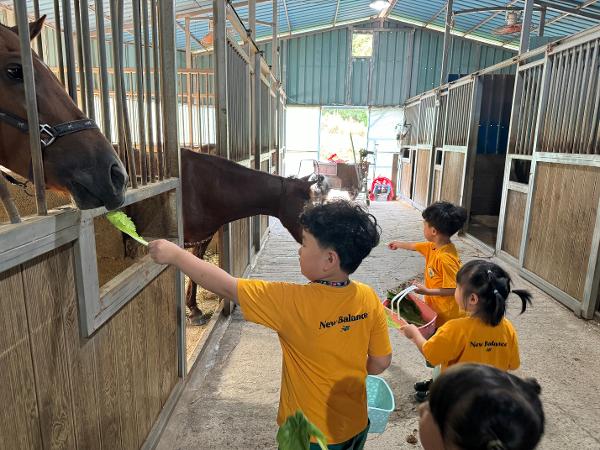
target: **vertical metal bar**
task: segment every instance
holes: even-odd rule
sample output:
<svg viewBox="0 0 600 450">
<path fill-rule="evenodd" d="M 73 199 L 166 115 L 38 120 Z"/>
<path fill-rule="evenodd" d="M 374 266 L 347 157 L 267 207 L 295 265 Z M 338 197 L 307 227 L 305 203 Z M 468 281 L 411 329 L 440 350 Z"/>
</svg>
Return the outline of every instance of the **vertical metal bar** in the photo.
<svg viewBox="0 0 600 450">
<path fill-rule="evenodd" d="M 135 70 L 136 80 L 136 98 L 138 126 L 138 145 L 140 156 L 141 185 L 147 184 L 148 177 L 147 162 L 146 137 L 145 126 L 144 101 L 144 84 L 143 75 L 144 67 L 143 62 L 142 35 L 141 31 L 142 25 L 140 14 L 140 0 L 133 0 L 132 4 L 133 12 L 134 39 L 136 66 Z"/>
<path fill-rule="evenodd" d="M 23 75 L 23 82 L 25 90 L 25 97 L 27 114 L 27 118 L 29 125 L 29 142 L 31 155 L 33 175 L 33 180 L 35 185 L 36 203 L 38 215 L 47 215 L 47 207 L 45 197 L 45 184 L 43 163 L 43 159 L 41 149 L 40 132 L 38 126 L 39 122 L 35 84 L 32 52 L 30 43 L 28 18 L 26 2 L 18 0 L 13 0 L 14 8 L 18 30 L 19 30 L 20 52 Z"/>
<path fill-rule="evenodd" d="M 525 80 L 525 73 L 517 69 L 513 98 L 509 128 L 508 149 L 507 154 L 519 154 L 520 149 L 519 146 L 520 135 L 523 127 L 521 122 L 523 116 L 522 111 L 525 106 L 524 104 L 525 92 L 524 88 Z"/>
<path fill-rule="evenodd" d="M 80 93 L 78 103 L 87 116 L 89 114 L 87 101 L 87 95 L 86 74 L 84 65 L 83 46 L 83 41 L 81 20 L 82 18 L 80 0 L 74 0 L 74 9 L 76 29 L 77 59 L 77 64 L 79 75 L 79 82 L 78 84 Z"/>
<path fill-rule="evenodd" d="M 144 62 L 145 82 L 146 116 L 147 136 L 149 159 L 149 178 L 150 182 L 154 182 L 156 178 L 156 167 L 154 155 L 154 140 L 153 131 L 152 108 L 152 71 L 150 55 L 150 33 L 148 3 L 149 0 L 142 0 L 142 21 L 144 44 Z"/>
<path fill-rule="evenodd" d="M 571 48 L 569 52 L 568 77 L 566 86 L 563 92 L 563 102 L 561 102 L 560 118 L 563 123 L 560 127 L 560 133 L 558 143 L 558 151 L 561 153 L 567 153 L 566 148 L 566 140 L 567 130 L 569 126 L 568 119 L 572 104 L 570 95 L 572 95 L 575 75 L 575 48 Z M 567 119 L 566 122 L 563 120 Z"/>
<path fill-rule="evenodd" d="M 86 100 L 87 104 L 87 113 L 88 117 L 95 121 L 96 120 L 95 113 L 94 77 L 92 66 L 92 61 L 89 18 L 89 7 L 88 0 L 81 0 L 81 35 L 79 37 L 82 42 L 83 58 L 85 79 L 87 96 Z M 103 41 L 98 41 L 99 46 L 103 45 Z"/>
<path fill-rule="evenodd" d="M 109 82 L 108 67 L 106 49 L 106 41 L 104 21 L 104 0 L 95 0 L 96 18 L 96 25 L 100 73 L 99 77 L 101 90 L 102 120 L 104 133 L 108 140 L 112 140 L 110 112 L 110 105 Z"/>
<path fill-rule="evenodd" d="M 59 0 L 54 0 L 55 27 L 55 37 L 57 45 L 57 57 L 59 68 L 59 77 L 61 82 L 65 87 L 65 71 L 64 62 L 63 47 L 62 38 L 63 34 L 61 30 L 60 15 L 61 17 Z"/>
<path fill-rule="evenodd" d="M 568 127 L 566 135 L 566 142 L 569 153 L 576 153 L 578 136 L 576 132 L 576 129 L 581 120 L 581 102 L 585 97 L 582 98 L 582 88 L 581 90 L 586 73 L 588 67 L 584 60 L 584 53 L 586 59 L 589 54 L 589 41 L 587 44 L 587 49 L 585 49 L 583 44 L 577 47 L 578 51 L 578 58 L 573 91 L 572 95 L 568 97 L 572 102 L 571 110 L 568 120 Z"/>
<path fill-rule="evenodd" d="M 175 23 L 174 6 L 174 2 L 159 2 L 160 8 L 159 25 L 160 29 L 161 55 L 161 83 L 163 103 L 163 131 L 165 138 L 165 147 L 168 177 L 179 177 L 179 157 L 178 130 L 176 106 L 177 95 L 175 81 L 177 70 L 174 24 Z"/>
<path fill-rule="evenodd" d="M 453 0 L 447 0 L 446 5 L 446 14 L 445 23 L 444 40 L 442 57 L 441 68 L 440 81 L 440 85 L 444 85 L 447 81 L 448 73 L 448 52 L 452 38 L 451 31 L 451 27 L 453 4 Z"/>
<path fill-rule="evenodd" d="M 594 123 L 589 121 L 589 115 L 592 111 L 591 109 L 593 97 L 589 95 L 586 95 L 585 102 L 585 107 L 582 120 L 582 127 L 580 131 L 581 139 L 579 153 L 588 153 L 588 143 L 585 137 L 588 132 L 588 126 L 591 125 L 591 132 L 593 132 Z M 595 78 L 593 68 L 595 68 L 597 64 L 598 53 L 600 46 L 600 41 L 596 40 L 594 44 L 594 51 L 590 63 L 590 74 L 587 86 L 584 91 L 587 94 L 594 92 L 594 86 Z M 600 83 L 597 83 L 595 87 L 597 92 L 600 91 Z"/>
<path fill-rule="evenodd" d="M 533 104 L 533 108 L 531 116 L 530 126 L 532 130 L 535 128 L 536 117 L 537 117 L 539 110 L 539 104 L 541 89 L 541 84 L 543 68 L 543 64 L 535 67 L 535 83 L 536 85 L 534 93 Z M 527 145 L 528 150 L 527 154 L 530 155 L 533 153 L 534 139 L 534 132 L 532 131 L 529 136 L 529 141 Z"/>
<path fill-rule="evenodd" d="M 564 51 L 559 54 L 558 66 L 554 76 L 556 79 L 555 89 L 552 93 L 552 114 L 550 117 L 550 121 L 548 124 L 548 138 L 544 151 L 548 151 L 556 146 L 558 135 L 558 128 L 560 119 L 561 99 L 561 95 L 564 91 L 565 70 L 567 65 L 568 51 Z"/>
<path fill-rule="evenodd" d="M 192 119 L 191 92 L 191 72 L 187 72 L 186 77 L 187 98 L 188 106 L 188 113 L 189 135 L 190 146 L 193 148 L 193 129 L 192 125 L 193 121 Z M 192 58 L 191 53 L 191 40 L 190 25 L 191 21 L 188 15 L 185 19 L 185 45 L 186 67 L 187 69 L 191 70 L 192 63 L 191 65 Z M 182 107 L 184 102 L 182 100 Z"/>
<path fill-rule="evenodd" d="M 227 90 L 228 84 L 227 52 L 226 29 L 226 7 L 225 0 L 213 0 L 214 30 L 215 85 L 216 121 L 216 135 L 217 146 L 220 155 L 229 159 L 230 157 L 230 145 L 228 127 L 228 94 Z M 229 223 L 221 227 L 220 240 L 221 245 L 219 258 L 221 267 L 228 272 L 231 273 L 232 266 L 231 261 L 231 244 L 230 233 L 231 227 Z M 230 299 L 225 299 L 223 311 L 224 315 L 229 315 L 231 311 Z"/>
<path fill-rule="evenodd" d="M 69 94 L 74 101 L 77 102 L 77 92 L 75 70 L 75 59 L 72 39 L 73 39 L 72 19 L 72 15 L 70 3 L 70 0 L 62 0 L 62 10 L 65 45 L 66 60 L 67 66 L 66 68 L 67 72 L 67 85 Z"/>
<path fill-rule="evenodd" d="M 37 53 L 39 57 L 43 60 L 44 59 L 43 44 L 42 37 L 43 33 L 41 32 L 40 32 L 36 40 Z M 39 20 L 40 16 L 39 0 L 34 0 L 34 12 L 35 20 Z"/>
<path fill-rule="evenodd" d="M 159 36 L 158 15 L 158 0 L 151 0 L 152 10 L 153 65 L 154 69 L 154 102 L 156 127 L 156 131 L 158 162 L 158 170 L 159 180 L 163 180 L 165 175 L 164 159 L 163 150 L 165 143 L 163 132 L 161 98 L 162 62 L 159 55 L 159 49 L 162 44 L 161 37 Z"/>
<path fill-rule="evenodd" d="M 596 94 L 595 101 L 592 111 L 593 111 L 593 115 L 586 152 L 587 154 L 591 154 L 597 151 L 594 146 L 594 139 L 600 139 L 600 136 L 594 137 L 594 127 L 598 128 L 597 129 L 597 134 L 600 133 L 600 126 L 598 123 L 599 119 L 600 101 L 600 80 L 596 77 L 597 81 L 595 91 Z M 597 40 L 597 47 L 599 45 Z M 594 64 L 592 67 L 596 67 Z"/>
<path fill-rule="evenodd" d="M 546 8 L 542 7 L 540 11 L 540 16 L 538 30 L 538 34 L 539 38 L 544 36 L 545 26 Z"/>
<path fill-rule="evenodd" d="M 541 129 L 541 133 L 540 137 L 541 141 L 538 147 L 543 150 L 549 147 L 551 140 L 553 131 L 551 127 L 555 114 L 555 110 L 557 103 L 557 94 L 560 69 L 562 65 L 562 52 L 553 57 L 554 61 L 551 72 L 549 74 L 550 78 L 550 82 L 548 98 L 548 104 L 545 111 L 542 111 L 542 115 L 547 125 Z M 551 59 L 547 56 L 545 65 Z"/>
<path fill-rule="evenodd" d="M 519 50 L 519 53 L 523 53 L 529 50 L 529 43 L 531 27 L 532 16 L 534 4 L 534 0 L 525 0 L 525 3 L 523 17 L 523 23 L 521 31 Z"/>
<path fill-rule="evenodd" d="M 524 79 L 524 91 L 525 99 L 522 111 L 523 115 L 521 119 L 521 130 L 520 139 L 518 144 L 521 154 L 526 154 L 528 151 L 527 143 L 529 142 L 529 134 L 533 133 L 530 127 L 530 122 L 533 113 L 531 108 L 532 102 L 532 90 L 533 90 L 531 69 L 528 69 L 523 72 Z"/>
</svg>

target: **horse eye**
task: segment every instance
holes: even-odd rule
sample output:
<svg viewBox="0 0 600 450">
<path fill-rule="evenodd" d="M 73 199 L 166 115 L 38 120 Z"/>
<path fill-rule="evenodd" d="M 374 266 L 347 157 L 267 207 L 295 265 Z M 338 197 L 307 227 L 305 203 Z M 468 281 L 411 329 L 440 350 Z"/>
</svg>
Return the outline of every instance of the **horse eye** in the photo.
<svg viewBox="0 0 600 450">
<path fill-rule="evenodd" d="M 13 80 L 22 81 L 23 79 L 23 75 L 22 66 L 19 64 L 12 64 L 8 66 L 7 65 L 6 71 L 8 78 L 12 79 Z"/>
</svg>

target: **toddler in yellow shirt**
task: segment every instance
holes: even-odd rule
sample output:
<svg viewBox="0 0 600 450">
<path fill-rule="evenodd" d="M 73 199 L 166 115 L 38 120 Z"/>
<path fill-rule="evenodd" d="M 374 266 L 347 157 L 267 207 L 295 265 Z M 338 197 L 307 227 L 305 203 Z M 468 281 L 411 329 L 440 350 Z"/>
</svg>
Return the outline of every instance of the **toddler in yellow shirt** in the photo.
<svg viewBox="0 0 600 450">
<path fill-rule="evenodd" d="M 517 335 L 511 322 L 505 318 L 507 298 L 511 292 L 519 296 L 522 302 L 521 313 L 526 310 L 527 304 L 531 304 L 531 294 L 524 290 L 511 290 L 511 278 L 499 265 L 483 260 L 473 260 L 464 265 L 457 274 L 457 286 L 455 292 L 456 301 L 467 313 L 467 317 L 451 320 L 438 329 L 435 335 L 428 340 L 424 340 L 417 327 L 408 324 L 401 328 L 406 337 L 412 340 L 428 361 L 432 364 L 442 366 L 442 371 L 455 364 L 466 362 L 487 364 L 505 371 L 518 369 L 520 362 Z"/>
</svg>

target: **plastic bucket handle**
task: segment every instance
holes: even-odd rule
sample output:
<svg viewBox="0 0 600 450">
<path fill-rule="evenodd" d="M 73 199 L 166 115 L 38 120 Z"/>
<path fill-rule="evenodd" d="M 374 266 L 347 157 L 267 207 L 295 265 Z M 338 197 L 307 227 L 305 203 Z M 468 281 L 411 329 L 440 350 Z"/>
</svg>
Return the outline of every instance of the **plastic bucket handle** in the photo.
<svg viewBox="0 0 600 450">
<path fill-rule="evenodd" d="M 399 319 L 400 318 L 399 309 L 400 302 L 410 293 L 419 288 L 415 285 L 411 285 L 393 297 L 393 298 L 390 303 L 390 306 L 393 314 L 395 312 Z M 396 305 L 396 309 L 394 309 L 394 305 Z"/>
</svg>

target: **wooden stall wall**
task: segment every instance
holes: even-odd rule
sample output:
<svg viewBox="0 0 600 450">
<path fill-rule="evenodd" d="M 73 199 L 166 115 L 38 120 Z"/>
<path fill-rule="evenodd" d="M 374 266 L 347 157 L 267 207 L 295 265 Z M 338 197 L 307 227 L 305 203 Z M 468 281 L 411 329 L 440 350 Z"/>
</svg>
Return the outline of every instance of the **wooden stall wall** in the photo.
<svg viewBox="0 0 600 450">
<path fill-rule="evenodd" d="M 504 227 L 502 245 L 501 249 L 518 260 L 521 246 L 522 234 L 527 198 L 527 193 L 512 190 L 507 191 L 506 217 Z"/>
<path fill-rule="evenodd" d="M 536 171 L 536 187 L 532 201 L 532 210 L 528 235 L 528 243 L 525 256 L 524 267 L 578 300 L 582 301 L 588 263 L 592 242 L 592 231 L 595 226 L 596 215 L 600 191 L 600 168 L 562 164 L 538 163 Z"/>
<path fill-rule="evenodd" d="M 121 449 L 128 450 L 141 446 L 178 380 L 177 367 L 177 321 L 175 269 L 167 269 L 153 281 L 89 339 L 80 338 L 74 271 L 73 245 L 69 244 L 0 274 L 0 304 L 4 313 L 0 319 L 0 365 L 3 382 L 0 389 L 4 404 L 0 418 L 1 447 L 9 449 L 46 448 Z"/>
<path fill-rule="evenodd" d="M 444 151 L 443 174 L 441 182 L 440 200 L 447 201 L 456 204 L 460 204 L 463 185 L 463 174 L 465 154 L 461 152 Z"/>
<path fill-rule="evenodd" d="M 441 191 L 441 186 L 442 172 L 441 167 L 436 167 L 434 170 L 433 180 L 433 184 L 432 186 L 433 190 L 431 198 L 432 198 L 432 203 L 435 202 L 440 201 Z"/>
<path fill-rule="evenodd" d="M 250 263 L 250 257 L 249 240 L 251 239 L 250 232 L 250 218 L 246 218 L 233 222 L 231 225 L 231 231 L 233 249 L 232 256 L 233 265 L 232 270 L 232 276 L 241 277 Z"/>
<path fill-rule="evenodd" d="M 410 156 L 407 158 L 402 158 L 401 163 L 400 193 L 404 198 L 409 199 L 412 197 L 412 181 L 413 171 L 414 151 L 410 150 L 404 150 Z"/>
<path fill-rule="evenodd" d="M 427 198 L 429 178 L 429 171 L 431 150 L 425 150 L 421 149 L 417 150 L 416 157 L 415 182 L 414 201 L 417 205 L 424 208 L 427 204 Z"/>
</svg>

